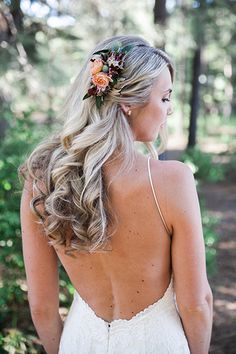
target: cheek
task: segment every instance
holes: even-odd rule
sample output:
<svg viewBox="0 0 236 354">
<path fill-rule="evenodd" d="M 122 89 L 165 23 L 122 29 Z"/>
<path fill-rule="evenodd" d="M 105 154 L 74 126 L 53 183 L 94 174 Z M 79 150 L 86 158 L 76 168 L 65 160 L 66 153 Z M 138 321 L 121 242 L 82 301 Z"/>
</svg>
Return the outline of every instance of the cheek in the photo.
<svg viewBox="0 0 236 354">
<path fill-rule="evenodd" d="M 164 115 L 165 117 L 166 112 L 166 108 L 164 104 L 157 104 L 153 107 L 152 114 L 153 119 L 158 123 L 161 123 L 163 120 Z"/>
</svg>

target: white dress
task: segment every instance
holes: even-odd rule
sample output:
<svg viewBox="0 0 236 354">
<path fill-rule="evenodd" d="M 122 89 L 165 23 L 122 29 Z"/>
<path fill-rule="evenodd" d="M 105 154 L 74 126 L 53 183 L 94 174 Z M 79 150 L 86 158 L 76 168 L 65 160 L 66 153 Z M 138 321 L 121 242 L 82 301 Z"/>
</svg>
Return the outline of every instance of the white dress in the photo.
<svg viewBox="0 0 236 354">
<path fill-rule="evenodd" d="M 146 308 L 128 320 L 124 319 L 118 319 L 114 320 L 110 323 L 97 316 L 90 306 L 83 300 L 76 290 L 74 294 L 74 298 L 65 322 L 60 342 L 59 354 L 190 354 L 188 343 L 184 332 L 177 308 L 173 284 L 173 277 L 172 275 L 169 285 L 161 299 Z M 149 177 L 155 201 L 165 227 L 169 231 L 159 206 L 155 193 L 152 182 L 150 170 L 150 161 L 148 158 L 148 165 Z"/>
</svg>

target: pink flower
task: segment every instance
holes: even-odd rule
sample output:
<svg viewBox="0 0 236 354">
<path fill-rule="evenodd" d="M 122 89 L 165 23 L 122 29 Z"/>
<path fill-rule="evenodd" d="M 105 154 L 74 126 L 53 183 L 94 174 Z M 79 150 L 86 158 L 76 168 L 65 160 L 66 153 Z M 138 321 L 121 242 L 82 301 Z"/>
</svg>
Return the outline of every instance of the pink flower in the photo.
<svg viewBox="0 0 236 354">
<path fill-rule="evenodd" d="M 101 71 L 103 66 L 103 62 L 102 59 L 95 59 L 94 61 L 90 61 L 90 66 L 91 74 L 94 75 Z"/>
<path fill-rule="evenodd" d="M 92 76 L 92 80 L 93 84 L 99 88 L 103 88 L 103 89 L 107 87 L 108 86 L 110 81 L 113 81 L 107 74 L 102 72 L 100 72 L 96 73 L 96 74 Z"/>
</svg>

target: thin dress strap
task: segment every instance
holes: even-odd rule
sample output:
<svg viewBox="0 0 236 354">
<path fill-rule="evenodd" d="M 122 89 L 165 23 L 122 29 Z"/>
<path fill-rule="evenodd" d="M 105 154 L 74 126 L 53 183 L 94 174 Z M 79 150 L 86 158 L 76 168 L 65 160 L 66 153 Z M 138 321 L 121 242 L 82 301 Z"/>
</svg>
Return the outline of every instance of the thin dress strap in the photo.
<svg viewBox="0 0 236 354">
<path fill-rule="evenodd" d="M 160 208 L 155 192 L 153 185 L 151 173 L 150 166 L 150 155 L 148 158 L 148 170 L 149 178 L 153 194 L 155 202 L 161 218 L 163 223 L 166 230 L 169 235 L 170 237 L 171 235 L 171 233 L 166 223 Z"/>
</svg>

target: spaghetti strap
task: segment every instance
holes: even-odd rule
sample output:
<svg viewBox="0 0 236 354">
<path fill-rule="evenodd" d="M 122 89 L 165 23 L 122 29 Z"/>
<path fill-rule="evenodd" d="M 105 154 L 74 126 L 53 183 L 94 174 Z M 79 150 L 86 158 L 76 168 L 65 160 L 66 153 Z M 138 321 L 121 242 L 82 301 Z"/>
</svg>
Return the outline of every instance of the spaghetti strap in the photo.
<svg viewBox="0 0 236 354">
<path fill-rule="evenodd" d="M 150 166 L 150 155 L 148 158 L 148 169 L 149 179 L 153 195 L 155 202 L 161 218 L 165 228 L 169 236 L 171 236 L 171 233 L 167 225 L 163 215 L 160 208 L 155 191 L 153 185 L 151 173 Z"/>
</svg>

